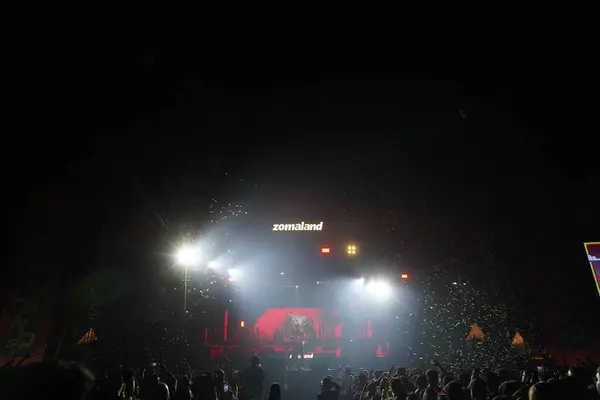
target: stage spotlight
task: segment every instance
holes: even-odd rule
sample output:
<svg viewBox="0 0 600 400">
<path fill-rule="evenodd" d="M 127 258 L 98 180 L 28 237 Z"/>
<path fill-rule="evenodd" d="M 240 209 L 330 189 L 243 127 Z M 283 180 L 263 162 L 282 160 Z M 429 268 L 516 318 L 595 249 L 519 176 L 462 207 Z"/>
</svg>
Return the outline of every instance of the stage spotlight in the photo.
<svg viewBox="0 0 600 400">
<path fill-rule="evenodd" d="M 364 292 L 365 287 L 365 279 L 361 277 L 362 278 L 355 279 L 350 282 L 351 286 L 360 293 Z"/>
<path fill-rule="evenodd" d="M 349 244 L 348 246 L 347 244 L 346 252 L 348 256 L 354 256 L 356 255 L 358 251 L 358 247 L 354 244 Z"/>
<path fill-rule="evenodd" d="M 231 281 L 238 280 L 240 277 L 242 275 L 240 270 L 236 268 L 234 268 L 228 270 L 229 277 L 229 281 Z"/>
<path fill-rule="evenodd" d="M 199 260 L 199 256 L 196 248 L 190 246 L 186 246 L 181 248 L 177 251 L 176 256 L 177 264 L 186 267 L 192 266 L 197 264 Z"/>
<path fill-rule="evenodd" d="M 392 290 L 391 285 L 387 282 L 379 280 L 375 281 L 372 281 L 367 284 L 366 289 L 369 294 L 375 295 L 381 298 L 387 297 L 391 294 Z"/>
</svg>

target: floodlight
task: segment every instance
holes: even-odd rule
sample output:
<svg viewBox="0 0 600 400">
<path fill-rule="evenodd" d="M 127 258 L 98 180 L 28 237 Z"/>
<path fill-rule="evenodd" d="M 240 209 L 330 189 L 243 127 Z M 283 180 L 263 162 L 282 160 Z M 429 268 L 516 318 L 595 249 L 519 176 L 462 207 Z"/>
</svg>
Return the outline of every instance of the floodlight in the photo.
<svg viewBox="0 0 600 400">
<path fill-rule="evenodd" d="M 199 256 L 197 250 L 198 249 L 189 246 L 185 246 L 178 250 L 177 255 L 176 253 L 177 264 L 183 266 L 188 267 L 197 264 L 199 260 Z"/>
</svg>

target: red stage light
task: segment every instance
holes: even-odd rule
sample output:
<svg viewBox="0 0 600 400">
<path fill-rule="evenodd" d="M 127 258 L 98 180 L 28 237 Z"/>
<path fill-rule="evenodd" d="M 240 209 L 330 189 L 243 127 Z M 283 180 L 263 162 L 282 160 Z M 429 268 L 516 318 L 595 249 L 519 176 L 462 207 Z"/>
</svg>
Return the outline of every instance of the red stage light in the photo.
<svg viewBox="0 0 600 400">
<path fill-rule="evenodd" d="M 245 327 L 245 321 L 240 321 L 240 327 L 243 328 Z"/>
<path fill-rule="evenodd" d="M 408 280 L 409 276 L 407 273 L 402 273 L 401 275 L 401 279 L 404 280 Z"/>
<path fill-rule="evenodd" d="M 331 251 L 332 250 L 328 247 L 322 247 L 321 249 L 321 253 L 324 254 L 329 254 Z"/>
</svg>

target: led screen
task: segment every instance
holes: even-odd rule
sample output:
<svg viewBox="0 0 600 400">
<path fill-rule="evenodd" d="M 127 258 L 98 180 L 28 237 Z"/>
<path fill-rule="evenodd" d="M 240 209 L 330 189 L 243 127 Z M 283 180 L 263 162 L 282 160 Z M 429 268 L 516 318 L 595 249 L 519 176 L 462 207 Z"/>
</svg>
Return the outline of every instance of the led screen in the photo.
<svg viewBox="0 0 600 400">
<path fill-rule="evenodd" d="M 343 330 L 343 322 L 339 315 L 339 310 L 318 308 L 269 308 L 260 316 L 254 325 L 254 332 L 258 334 L 263 338 L 286 342 L 309 341 L 328 339 L 341 338 Z"/>
</svg>

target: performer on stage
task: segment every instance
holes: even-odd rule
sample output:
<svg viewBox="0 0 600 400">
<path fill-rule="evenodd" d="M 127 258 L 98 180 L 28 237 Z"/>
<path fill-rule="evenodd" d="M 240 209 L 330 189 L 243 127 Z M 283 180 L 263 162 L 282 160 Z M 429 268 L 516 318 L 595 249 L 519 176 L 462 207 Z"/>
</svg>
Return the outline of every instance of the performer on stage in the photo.
<svg viewBox="0 0 600 400">
<path fill-rule="evenodd" d="M 289 313 L 287 319 L 284 331 L 285 339 L 286 341 L 291 343 L 292 351 L 292 358 L 291 367 L 300 368 L 303 366 L 304 356 L 304 346 L 306 338 L 305 329 L 307 318 L 304 316 L 299 316 Z"/>
</svg>

